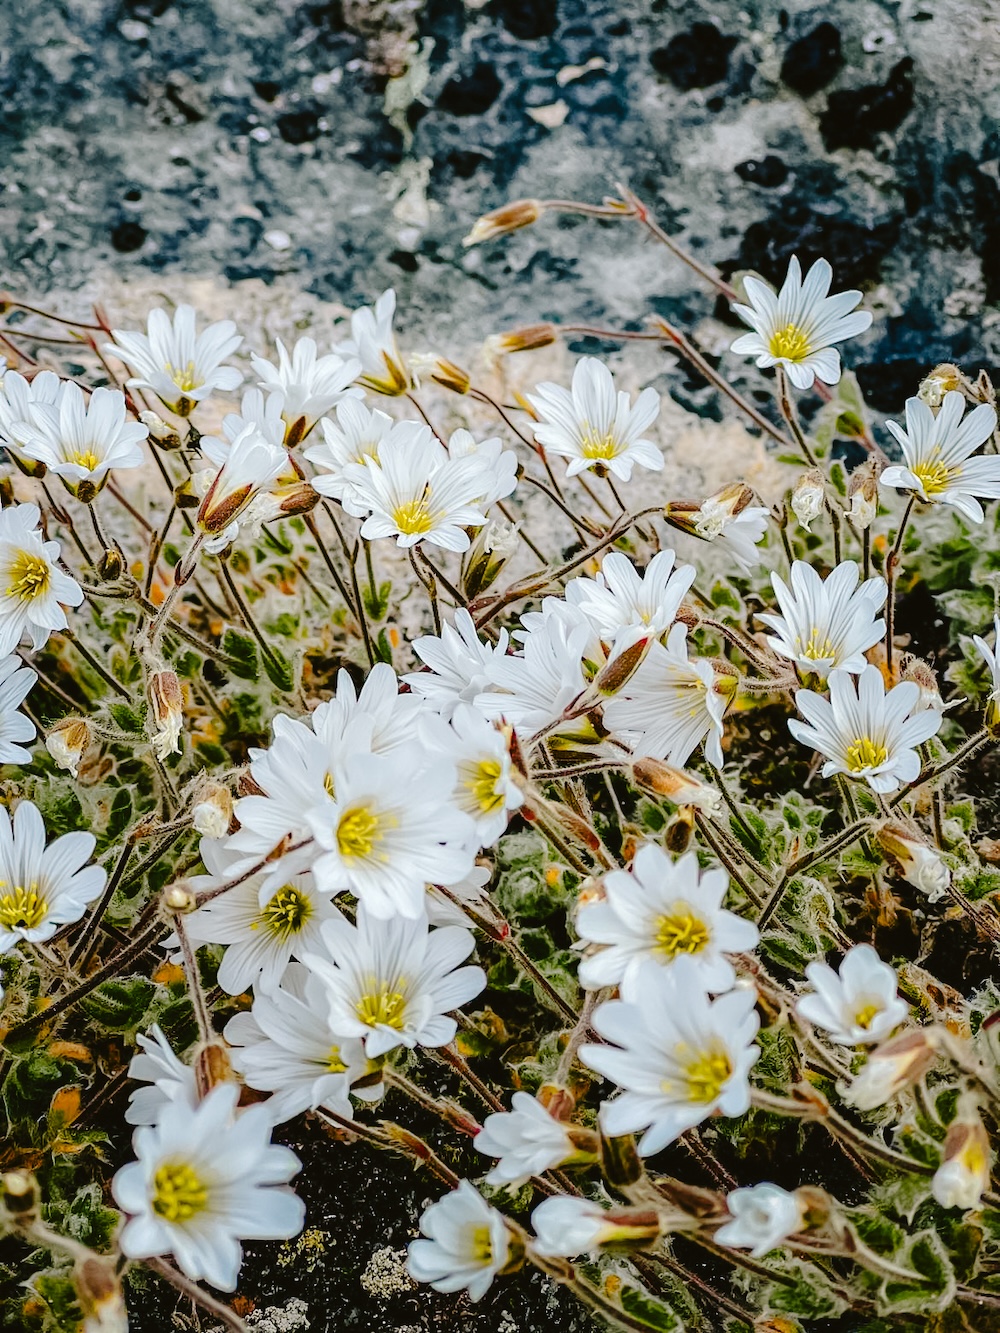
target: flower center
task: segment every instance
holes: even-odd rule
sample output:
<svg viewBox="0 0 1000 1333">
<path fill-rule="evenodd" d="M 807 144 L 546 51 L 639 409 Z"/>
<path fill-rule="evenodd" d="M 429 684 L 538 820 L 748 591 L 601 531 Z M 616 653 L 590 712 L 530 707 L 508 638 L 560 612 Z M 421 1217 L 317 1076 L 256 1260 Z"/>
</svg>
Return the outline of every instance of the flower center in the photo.
<svg viewBox="0 0 1000 1333">
<path fill-rule="evenodd" d="M 430 488 L 426 486 L 421 496 L 398 505 L 393 511 L 393 520 L 400 533 L 408 535 L 428 533 L 433 527 L 435 519 L 430 507 Z"/>
<path fill-rule="evenodd" d="M 100 460 L 91 448 L 85 451 L 77 450 L 72 452 L 67 458 L 67 462 L 73 463 L 90 471 L 93 471 L 99 466 Z"/>
<path fill-rule="evenodd" d="M 938 495 L 944 492 L 960 470 L 949 468 L 940 458 L 940 446 L 935 446 L 928 456 L 911 469 L 920 482 L 926 496 Z"/>
<path fill-rule="evenodd" d="M 609 460 L 615 458 L 619 451 L 618 442 L 612 433 L 596 434 L 587 422 L 583 420 L 580 424 L 580 433 L 582 453 L 585 458 L 599 460 Z"/>
<path fill-rule="evenodd" d="M 400 990 L 390 990 L 386 984 L 378 990 L 379 983 L 372 980 L 371 989 L 359 998 L 355 1006 L 355 1010 L 361 1022 L 372 1027 L 383 1025 L 400 1031 L 404 1026 L 406 1011 L 406 998 Z"/>
<path fill-rule="evenodd" d="M 274 894 L 260 913 L 259 920 L 273 935 L 282 940 L 301 931 L 313 912 L 312 903 L 306 895 L 292 885 L 285 885 Z"/>
<path fill-rule="evenodd" d="M 175 1164 L 162 1165 L 156 1172 L 153 1180 L 154 1190 L 152 1205 L 154 1212 L 169 1222 L 186 1222 L 207 1206 L 208 1194 L 206 1187 L 194 1170 L 186 1164 Z"/>
<path fill-rule="evenodd" d="M 166 373 L 182 392 L 188 392 L 197 388 L 199 384 L 194 361 L 191 360 L 182 368 L 176 369 L 168 362 L 165 367 Z"/>
<path fill-rule="evenodd" d="M 803 360 L 810 354 L 811 346 L 808 336 L 804 330 L 792 322 L 773 332 L 769 344 L 769 352 L 773 357 L 795 362 Z"/>
<path fill-rule="evenodd" d="M 490 814 L 501 808 L 504 802 L 503 793 L 498 788 L 502 772 L 500 761 L 489 759 L 469 766 L 467 771 L 468 775 L 465 785 L 471 796 L 476 808 L 483 814 Z"/>
<path fill-rule="evenodd" d="M 669 961 L 681 954 L 694 954 L 703 951 L 710 943 L 711 933 L 706 923 L 685 903 L 678 903 L 673 912 L 660 915 L 656 922 L 656 951 Z"/>
<path fill-rule="evenodd" d="M 339 821 L 336 835 L 338 848 L 341 856 L 347 860 L 369 857 L 378 843 L 382 841 L 383 836 L 378 815 L 367 807 L 361 806 L 346 811 Z"/>
<path fill-rule="evenodd" d="M 855 1016 L 855 1025 L 866 1031 L 870 1028 L 873 1021 L 883 1011 L 882 1006 L 876 1003 L 871 1003 L 858 1010 Z"/>
<path fill-rule="evenodd" d="M 734 1071 L 727 1051 L 716 1049 L 699 1052 L 694 1059 L 689 1061 L 685 1067 L 688 1101 L 699 1104 L 709 1104 L 717 1099 Z"/>
<path fill-rule="evenodd" d="M 493 1251 L 490 1227 L 485 1224 L 475 1228 L 470 1239 L 470 1257 L 473 1262 L 484 1266 L 491 1265 L 493 1257 Z"/>
<path fill-rule="evenodd" d="M 854 773 L 859 773 L 867 769 L 875 768 L 885 763 L 888 757 L 888 751 L 886 746 L 866 735 L 856 739 L 846 750 L 846 765 L 849 772 Z"/>
<path fill-rule="evenodd" d="M 23 601 L 30 601 L 47 593 L 50 585 L 51 573 L 50 565 L 44 557 L 21 550 L 15 555 L 9 566 L 7 595 Z"/>
<path fill-rule="evenodd" d="M 346 1072 L 347 1066 L 341 1057 L 341 1051 L 339 1045 L 332 1045 L 329 1050 L 325 1067 L 328 1073 L 341 1073 Z"/>
<path fill-rule="evenodd" d="M 0 896 L 0 925 L 9 930 L 30 930 L 35 929 L 42 924 L 49 910 L 47 900 L 39 894 L 35 885 L 27 890 L 20 885 Z M 6 884 L 0 880 L 0 888 L 6 888 Z"/>
<path fill-rule="evenodd" d="M 821 632 L 819 628 L 814 626 L 811 631 L 809 638 L 804 647 L 800 647 L 800 656 L 812 661 L 832 659 L 835 655 L 835 648 L 829 636 L 820 637 Z M 801 638 L 797 641 L 801 646 Z"/>
</svg>

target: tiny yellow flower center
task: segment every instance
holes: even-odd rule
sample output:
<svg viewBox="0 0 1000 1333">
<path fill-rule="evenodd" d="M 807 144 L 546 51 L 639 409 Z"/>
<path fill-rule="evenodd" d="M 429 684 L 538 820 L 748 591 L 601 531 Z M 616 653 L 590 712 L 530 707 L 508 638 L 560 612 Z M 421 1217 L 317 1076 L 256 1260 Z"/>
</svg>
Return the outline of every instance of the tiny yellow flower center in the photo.
<svg viewBox="0 0 1000 1333">
<path fill-rule="evenodd" d="M 406 1000 L 402 991 L 390 989 L 389 985 L 372 980 L 370 984 L 371 989 L 359 998 L 355 1006 L 355 1010 L 361 1022 L 369 1026 L 387 1026 L 399 1031 L 404 1027 L 406 1012 Z"/>
<path fill-rule="evenodd" d="M 916 464 L 911 470 L 920 482 L 924 492 L 929 497 L 943 493 L 960 472 L 960 468 L 951 468 L 940 459 L 940 446 L 935 446 L 926 458 Z"/>
<path fill-rule="evenodd" d="M 409 535 L 426 533 L 434 527 L 435 517 L 430 508 L 430 488 L 426 486 L 420 497 L 401 503 L 393 510 L 392 519 L 400 533 Z"/>
<path fill-rule="evenodd" d="M 656 951 L 669 961 L 681 954 L 696 954 L 704 950 L 711 941 L 711 932 L 708 926 L 687 903 L 680 902 L 676 904 L 672 912 L 660 915 L 656 922 Z"/>
<path fill-rule="evenodd" d="M 597 460 L 609 460 L 615 458 L 619 452 L 619 442 L 612 433 L 600 434 L 595 432 L 587 421 L 582 421 L 579 426 L 582 453 L 585 458 Z"/>
<path fill-rule="evenodd" d="M 800 647 L 800 656 L 812 661 L 831 659 L 835 656 L 835 647 L 828 635 L 820 638 L 821 630 L 817 627 L 813 627 L 808 640 L 804 647 Z M 796 641 L 801 645 L 801 639 Z"/>
<path fill-rule="evenodd" d="M 78 450 L 74 451 L 68 456 L 66 461 L 77 465 L 91 471 L 95 470 L 99 466 L 100 460 L 92 449 L 84 451 Z"/>
<path fill-rule="evenodd" d="M 347 1066 L 341 1057 L 341 1051 L 339 1045 L 332 1045 L 329 1050 L 325 1068 L 328 1073 L 341 1073 L 346 1072 Z"/>
<path fill-rule="evenodd" d="M 197 388 L 199 384 L 194 361 L 190 361 L 182 368 L 175 368 L 168 362 L 165 367 L 166 373 L 182 392 L 188 392 Z"/>
<path fill-rule="evenodd" d="M 769 344 L 769 351 L 772 356 L 794 362 L 803 360 L 811 353 L 811 344 L 807 333 L 792 322 L 773 332 Z"/>
<path fill-rule="evenodd" d="M 307 896 L 299 889 L 291 885 L 285 885 L 274 894 L 262 910 L 259 917 L 259 923 L 263 924 L 269 932 L 281 940 L 287 939 L 290 935 L 299 933 L 313 914 L 313 905 Z M 258 922 L 254 922 L 252 928 L 256 928 Z"/>
<path fill-rule="evenodd" d="M 26 889 L 20 885 L 0 895 L 0 925 L 9 930 L 28 930 L 35 929 L 43 923 L 50 907 L 46 899 L 37 892 L 37 885 Z M 0 888 L 7 889 L 6 883 L 0 880 Z"/>
<path fill-rule="evenodd" d="M 186 1222 L 207 1206 L 208 1192 L 203 1182 L 188 1164 L 173 1163 L 164 1165 L 156 1171 L 153 1182 L 154 1190 L 152 1205 L 154 1212 L 169 1222 Z"/>
<path fill-rule="evenodd" d="M 493 1248 L 490 1227 L 485 1224 L 475 1228 L 472 1234 L 470 1248 L 472 1261 L 483 1266 L 491 1265 L 493 1258 Z"/>
<path fill-rule="evenodd" d="M 872 1023 L 877 1016 L 883 1012 L 882 1006 L 876 1003 L 872 1003 L 861 1008 L 855 1015 L 855 1025 L 866 1031 L 870 1028 Z"/>
<path fill-rule="evenodd" d="M 503 807 L 504 797 L 499 785 L 502 772 L 501 762 L 489 758 L 468 766 L 465 784 L 475 806 L 483 814 L 490 814 Z"/>
<path fill-rule="evenodd" d="M 340 819 L 336 835 L 338 848 L 342 857 L 348 860 L 369 857 L 383 836 L 379 816 L 368 807 L 360 806 L 346 811 Z"/>
<path fill-rule="evenodd" d="M 715 1048 L 703 1050 L 686 1064 L 685 1071 L 688 1101 L 699 1104 L 709 1104 L 717 1099 L 734 1071 L 727 1051 Z"/>
<path fill-rule="evenodd" d="M 885 745 L 875 741 L 867 735 L 856 739 L 846 750 L 846 763 L 848 771 L 852 773 L 859 773 L 867 769 L 875 768 L 885 763 L 888 757 L 888 751 Z"/>
<path fill-rule="evenodd" d="M 50 587 L 51 575 L 50 565 L 44 557 L 22 550 L 15 555 L 8 568 L 7 574 L 8 580 L 7 595 L 23 601 L 30 601 L 47 593 Z"/>
</svg>

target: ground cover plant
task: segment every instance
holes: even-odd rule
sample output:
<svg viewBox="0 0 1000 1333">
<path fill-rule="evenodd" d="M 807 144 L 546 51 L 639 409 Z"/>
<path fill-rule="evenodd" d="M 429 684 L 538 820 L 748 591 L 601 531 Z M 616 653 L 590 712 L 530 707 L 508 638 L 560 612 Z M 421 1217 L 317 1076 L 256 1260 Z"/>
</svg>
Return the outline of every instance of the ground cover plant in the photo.
<svg viewBox="0 0 1000 1333">
<path fill-rule="evenodd" d="M 344 1168 L 343 1146 L 362 1141 L 411 1160 L 434 1196 L 408 1249 L 409 1277 L 468 1303 L 536 1268 L 611 1327 L 634 1329 L 1000 1329 L 1000 1196 L 991 1180 L 998 1127 L 996 741 L 1000 737 L 998 441 L 993 385 L 976 367 L 939 366 L 915 387 L 903 420 L 874 426 L 840 353 L 872 320 L 824 261 L 790 269 L 779 293 L 748 272 L 728 283 L 676 245 L 629 190 L 596 204 L 522 200 L 474 223 L 467 243 L 487 244 L 554 211 L 648 231 L 657 257 L 691 265 L 747 330 L 716 358 L 661 316 L 622 329 L 544 324 L 484 333 L 495 369 L 571 335 L 626 349 L 623 363 L 582 355 L 565 381 L 499 396 L 443 353 L 397 342 L 393 292 L 355 313 L 336 347 L 253 348 L 245 376 L 236 324 L 200 322 L 191 307 L 152 311 L 144 331 L 4 301 L 0 436 L 10 462 L 0 508 L 0 950 L 3 1062 L 2 1219 L 5 1327 L 99 1331 L 139 1327 L 152 1273 L 178 1290 L 209 1327 L 246 1328 L 244 1241 L 294 1241 L 305 1224 L 300 1160 L 285 1141 L 304 1118 L 328 1135 L 330 1158 L 309 1157 L 314 1185 Z M 765 504 L 739 474 L 714 495 L 656 497 L 658 393 L 620 387 L 632 343 L 670 347 L 760 431 L 788 470 L 786 494 Z M 774 402 L 745 399 L 726 379 L 727 364 L 753 358 Z"/>
</svg>

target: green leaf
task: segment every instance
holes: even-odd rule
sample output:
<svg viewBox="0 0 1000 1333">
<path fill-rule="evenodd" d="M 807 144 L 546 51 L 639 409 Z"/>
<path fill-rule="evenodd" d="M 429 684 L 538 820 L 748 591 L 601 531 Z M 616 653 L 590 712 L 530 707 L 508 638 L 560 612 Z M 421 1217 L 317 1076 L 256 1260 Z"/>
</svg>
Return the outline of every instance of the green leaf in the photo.
<svg viewBox="0 0 1000 1333">
<path fill-rule="evenodd" d="M 108 711 L 120 729 L 131 734 L 144 734 L 147 706 L 144 702 L 136 705 L 120 702 L 109 702 Z"/>
<path fill-rule="evenodd" d="M 233 674 L 242 679 L 255 680 L 259 677 L 256 644 L 252 638 L 230 628 L 225 631 L 222 642 L 222 648 L 228 657 L 233 659 L 228 665 Z"/>
<path fill-rule="evenodd" d="M 92 994 L 81 1001 L 81 1007 L 91 1018 L 105 1026 L 117 1031 L 125 1031 L 136 1028 L 141 1024 L 156 990 L 155 984 L 143 977 L 132 977 L 111 979 L 101 984 Z"/>
<path fill-rule="evenodd" d="M 662 1333 L 683 1333 L 684 1327 L 680 1318 L 672 1308 L 638 1288 L 624 1285 L 619 1292 L 619 1300 L 622 1308 L 637 1325 Z"/>
<path fill-rule="evenodd" d="M 295 681 L 295 674 L 293 666 L 284 655 L 276 649 L 272 648 L 268 653 L 262 655 L 262 662 L 266 675 L 273 685 L 284 692 L 290 692 L 294 689 Z"/>
</svg>

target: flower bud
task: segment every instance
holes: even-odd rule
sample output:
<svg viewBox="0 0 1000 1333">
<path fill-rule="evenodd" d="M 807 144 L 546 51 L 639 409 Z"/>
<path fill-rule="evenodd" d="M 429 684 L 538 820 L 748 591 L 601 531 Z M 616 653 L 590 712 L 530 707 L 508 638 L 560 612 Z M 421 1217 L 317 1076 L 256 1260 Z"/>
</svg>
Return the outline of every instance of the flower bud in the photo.
<svg viewBox="0 0 1000 1333">
<path fill-rule="evenodd" d="M 225 836 L 229 829 L 233 813 L 233 800 L 229 789 L 221 784 L 210 782 L 203 787 L 191 809 L 193 827 L 200 835 L 217 839 Z"/>
<path fill-rule="evenodd" d="M 144 411 L 139 414 L 139 421 L 148 428 L 150 438 L 154 440 L 165 450 L 179 449 L 182 445 L 182 440 L 176 429 L 164 421 L 155 411 Z"/>
<path fill-rule="evenodd" d="M 846 1097 L 847 1102 L 860 1110 L 871 1110 L 884 1104 L 921 1078 L 937 1057 L 940 1046 L 940 1038 L 936 1028 L 928 1027 L 909 1031 L 889 1040 L 872 1051 L 865 1066 L 853 1081 Z"/>
<path fill-rule="evenodd" d="M 469 247 L 494 238 L 498 236 L 533 224 L 540 218 L 544 206 L 536 199 L 523 199 L 514 201 L 480 217 L 474 224 L 470 231 L 463 239 L 463 246 Z"/>
<path fill-rule="evenodd" d="M 164 908 L 171 914 L 188 914 L 196 910 L 198 905 L 196 896 L 188 882 L 182 880 L 169 885 L 163 890 L 162 901 Z"/>
<path fill-rule="evenodd" d="M 122 577 L 126 567 L 126 559 L 119 545 L 115 542 L 114 545 L 103 552 L 97 566 L 97 571 L 101 579 L 107 582 L 112 582 Z"/>
<path fill-rule="evenodd" d="M 522 351 L 535 350 L 554 344 L 557 340 L 557 330 L 555 325 L 550 323 L 540 323 L 489 336 L 483 346 L 491 357 L 500 357 Z"/>
<path fill-rule="evenodd" d="M 69 771 L 74 778 L 78 777 L 78 767 L 91 740 L 91 728 L 84 718 L 66 718 L 55 724 L 48 733 L 45 740 L 46 748 L 56 764 L 61 769 Z"/>
<path fill-rule="evenodd" d="M 889 821 L 878 829 L 876 836 L 879 845 L 898 869 L 904 879 L 925 894 L 930 902 L 935 902 L 945 895 L 951 883 L 951 873 L 938 851 L 898 821 Z"/>
<path fill-rule="evenodd" d="M 177 674 L 169 670 L 161 670 L 153 673 L 150 679 L 148 690 L 150 709 L 150 718 L 153 724 L 151 742 L 157 758 L 162 761 L 171 754 L 180 752 L 179 738 L 183 725 L 183 696 Z"/>
<path fill-rule="evenodd" d="M 74 1267 L 73 1282 L 79 1304 L 84 1316 L 82 1333 L 127 1333 L 128 1322 L 121 1284 L 113 1259 L 94 1254 L 84 1258 Z"/>
<path fill-rule="evenodd" d="M 673 526 L 691 535 L 710 541 L 721 535 L 728 523 L 752 502 L 755 493 L 745 483 L 739 482 L 728 485 L 700 503 L 692 501 L 670 501 L 664 508 L 664 518 Z"/>
<path fill-rule="evenodd" d="M 667 851 L 674 855 L 680 855 L 687 850 L 693 836 L 695 825 L 694 807 L 690 806 L 681 806 L 667 825 L 664 836 L 664 844 Z"/>
<path fill-rule="evenodd" d="M 478 596 L 493 584 L 519 546 L 519 524 L 512 524 L 502 519 L 493 519 L 478 530 L 466 557 L 462 577 L 462 587 L 469 601 Z"/>
<path fill-rule="evenodd" d="M 876 518 L 878 507 L 878 485 L 873 463 L 866 463 L 852 473 L 848 485 L 848 497 L 851 507 L 845 512 L 845 516 L 857 530 L 867 529 Z"/>
<path fill-rule="evenodd" d="M 468 372 L 447 359 L 432 353 L 422 354 L 418 353 L 409 355 L 409 366 L 416 380 L 429 380 L 460 395 L 468 393 L 471 382 Z"/>
<path fill-rule="evenodd" d="M 934 410 L 942 405 L 946 393 L 962 389 L 965 380 L 957 366 L 949 363 L 941 363 L 919 385 L 917 397 Z"/>
<path fill-rule="evenodd" d="M 275 491 L 261 491 L 256 495 L 247 508 L 245 521 L 249 523 L 251 532 L 256 536 L 260 535 L 263 525 L 281 519 L 309 512 L 319 503 L 320 495 L 308 482 L 300 481 Z"/>
<path fill-rule="evenodd" d="M 931 1188 L 935 1200 L 944 1208 L 974 1209 L 981 1205 L 982 1195 L 990 1186 L 990 1155 L 989 1140 L 973 1098 L 966 1094 L 960 1101 L 957 1115 L 946 1136 L 942 1163 L 934 1174 Z"/>
<path fill-rule="evenodd" d="M 790 506 L 800 525 L 808 531 L 812 522 L 823 512 L 825 505 L 825 489 L 822 474 L 816 469 L 811 469 L 801 476 L 792 493 Z"/>
<path fill-rule="evenodd" d="M 657 759 L 646 757 L 635 761 L 632 766 L 632 775 L 638 785 L 658 795 L 663 796 L 677 806 L 691 806 L 701 809 L 711 816 L 721 812 L 723 799 L 719 791 L 692 774 L 680 769 L 674 768 Z"/>
<path fill-rule="evenodd" d="M 636 641 L 625 648 L 599 670 L 593 682 L 593 688 L 603 697 L 612 697 L 622 689 L 633 677 L 646 657 L 653 640 L 653 636 L 646 636 Z"/>
<path fill-rule="evenodd" d="M 202 1099 L 215 1087 L 222 1083 L 233 1081 L 233 1071 L 227 1048 L 220 1040 L 207 1043 L 198 1050 L 193 1061 L 193 1068 L 198 1095 Z"/>
<path fill-rule="evenodd" d="M 945 710 L 945 705 L 938 686 L 937 675 L 927 663 L 916 657 L 904 658 L 904 668 L 901 679 L 917 684 L 920 694 L 915 710 L 932 709 L 942 714 Z"/>
<path fill-rule="evenodd" d="M 634 1135 L 624 1135 L 613 1137 L 608 1137 L 601 1135 L 601 1168 L 607 1182 L 618 1189 L 634 1184 L 642 1177 L 644 1168 L 636 1147 Z"/>
<path fill-rule="evenodd" d="M 20 1225 L 30 1225 L 37 1215 L 39 1203 L 39 1194 L 36 1178 L 30 1171 L 18 1169 L 6 1172 L 0 1178 L 0 1205 L 10 1219 Z"/>
</svg>

